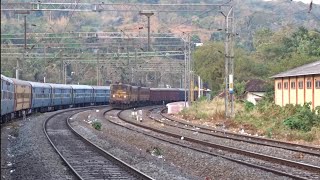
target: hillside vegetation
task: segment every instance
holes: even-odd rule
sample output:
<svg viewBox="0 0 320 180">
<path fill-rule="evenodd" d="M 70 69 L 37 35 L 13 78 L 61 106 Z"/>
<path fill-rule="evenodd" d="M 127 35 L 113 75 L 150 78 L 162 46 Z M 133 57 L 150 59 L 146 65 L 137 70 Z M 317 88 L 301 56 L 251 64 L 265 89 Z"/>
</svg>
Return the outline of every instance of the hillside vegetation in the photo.
<svg viewBox="0 0 320 180">
<path fill-rule="evenodd" d="M 309 5 L 301 3 L 288 1 L 267 2 L 256 0 L 234 0 L 234 4 L 237 36 L 236 41 L 236 79 L 240 81 L 255 77 L 266 78 L 274 73 L 315 60 L 319 53 L 319 44 L 320 10 L 319 5 L 314 4 L 312 11 L 308 13 Z M 158 13 L 151 17 L 151 33 L 172 33 L 179 37 L 185 32 L 191 33 L 193 42 L 205 42 L 205 46 L 197 49 L 194 55 L 196 70 L 204 79 L 214 91 L 218 91 L 221 84 L 221 73 L 223 46 L 221 42 L 224 36 L 223 32 L 216 31 L 223 27 L 224 18 L 217 9 L 205 13 L 201 12 L 179 13 Z M 59 33 L 86 32 L 121 32 L 125 33 L 132 32 L 146 33 L 147 21 L 146 17 L 132 12 L 102 12 L 98 13 L 92 12 L 34 12 L 27 16 L 27 33 L 57 33 L 52 37 L 60 37 Z M 27 80 L 39 81 L 46 70 L 48 82 L 56 82 L 61 64 L 61 57 L 57 57 L 47 62 L 35 58 L 30 61 L 22 61 L 23 68 L 22 77 Z M 23 33 L 23 16 L 3 11 L 1 18 L 1 34 L 13 35 L 17 33 Z M 90 39 L 83 42 L 76 39 L 46 39 L 36 38 L 28 37 L 28 43 L 35 43 L 50 48 L 51 44 L 78 43 L 92 43 L 101 41 Z M 132 0 L 129 3 L 161 3 L 165 4 L 215 3 L 220 3 L 225 1 L 202 0 Z M 84 72 L 74 76 L 73 82 L 94 83 L 91 79 L 95 79 L 94 66 L 87 66 L 79 65 Z M 67 49 L 63 49 L 64 54 L 82 52 L 81 57 L 90 59 L 94 53 L 90 47 L 85 49 L 80 45 L 72 45 Z M 1 65 L 1 72 L 10 77 L 14 77 L 15 60 L 8 58 L 2 58 Z M 1 40 L 1 43 L 11 48 L 17 43 L 22 44 L 23 40 Z M 128 3 L 128 0 L 104 0 L 105 3 Z M 44 50 L 28 47 L 30 53 L 44 53 Z M 59 49 L 47 49 L 47 53 L 52 52 L 58 55 Z M 67 74 L 69 77 L 74 67 L 67 66 Z M 308 46 L 313 46 L 309 52 L 304 49 Z M 9 52 L 22 53 L 22 48 L 20 51 L 14 50 Z M 1 50 L 6 54 L 10 50 Z M 298 30 L 301 25 L 306 28 Z M 96 1 L 80 1 L 93 3 Z M 162 50 L 170 50 L 169 47 Z M 12 1 L 1 1 L 3 3 Z M 215 71 L 206 72 L 211 69 Z"/>
</svg>

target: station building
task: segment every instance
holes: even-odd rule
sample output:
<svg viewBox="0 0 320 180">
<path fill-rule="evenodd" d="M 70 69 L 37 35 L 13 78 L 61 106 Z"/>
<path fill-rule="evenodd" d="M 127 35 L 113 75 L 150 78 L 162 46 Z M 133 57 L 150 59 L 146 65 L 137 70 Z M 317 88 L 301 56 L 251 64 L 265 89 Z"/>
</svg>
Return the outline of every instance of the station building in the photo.
<svg viewBox="0 0 320 180">
<path fill-rule="evenodd" d="M 302 105 L 305 103 L 311 102 L 311 108 L 313 109 L 318 106 L 320 106 L 320 60 L 312 63 L 301 66 L 273 76 L 275 85 L 275 104 L 282 106 L 284 106 L 287 104 L 298 104 Z"/>
</svg>

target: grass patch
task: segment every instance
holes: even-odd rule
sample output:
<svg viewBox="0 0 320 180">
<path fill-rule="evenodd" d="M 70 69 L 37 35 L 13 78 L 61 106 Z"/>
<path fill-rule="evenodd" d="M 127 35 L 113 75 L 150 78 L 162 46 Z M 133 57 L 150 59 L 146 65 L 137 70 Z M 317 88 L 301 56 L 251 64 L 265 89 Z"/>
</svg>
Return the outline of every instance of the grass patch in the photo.
<svg viewBox="0 0 320 180">
<path fill-rule="evenodd" d="M 220 120 L 224 119 L 225 110 L 224 109 L 224 100 L 222 99 L 216 98 L 210 101 L 204 100 L 194 102 L 189 108 L 187 108 L 183 109 L 180 113 L 183 117 L 184 118 L 192 120 L 210 120 L 214 121 L 216 120 Z"/>
<path fill-rule="evenodd" d="M 92 125 L 95 129 L 100 131 L 102 127 L 102 126 L 101 122 L 96 122 L 98 121 L 94 122 L 93 121 Z"/>
<path fill-rule="evenodd" d="M 154 156 L 158 156 L 158 157 L 163 155 L 163 151 L 158 147 L 151 147 L 151 149 L 147 149 L 146 152 L 149 153 Z"/>
<path fill-rule="evenodd" d="M 187 108 L 180 112 L 182 118 L 195 121 L 199 121 L 212 122 L 215 126 L 222 123 L 228 128 L 232 128 L 238 131 L 242 129 L 247 133 L 252 134 L 256 134 L 270 138 L 292 141 L 298 141 L 300 140 L 310 142 L 315 142 L 316 144 L 320 144 L 320 107 L 315 108 L 315 110 L 310 110 L 310 104 L 300 105 L 286 105 L 285 107 L 281 107 L 267 100 L 262 100 L 256 106 L 249 102 L 235 102 L 235 110 L 236 114 L 235 118 L 226 120 L 224 117 L 224 99 L 220 99 L 216 98 L 211 101 L 198 101 L 193 103 L 191 107 Z"/>
</svg>

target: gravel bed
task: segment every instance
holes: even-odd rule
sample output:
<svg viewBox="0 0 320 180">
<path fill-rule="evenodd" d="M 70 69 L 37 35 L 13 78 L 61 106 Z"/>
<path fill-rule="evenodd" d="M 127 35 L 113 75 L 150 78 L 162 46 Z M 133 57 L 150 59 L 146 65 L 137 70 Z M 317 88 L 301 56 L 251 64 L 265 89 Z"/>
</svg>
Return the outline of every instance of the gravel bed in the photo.
<svg viewBox="0 0 320 180">
<path fill-rule="evenodd" d="M 144 135 L 110 123 L 102 116 L 102 112 L 87 111 L 76 116 L 77 118 L 73 117 L 72 124 L 77 131 L 111 153 L 145 173 L 156 179 L 203 179 L 207 178 L 218 179 L 288 179 L 290 178 L 280 176 L 257 169 L 249 167 L 226 160 L 222 158 L 201 153 L 175 145 L 170 144 Z M 102 123 L 102 130 L 98 131 L 92 128 L 88 121 L 94 121 L 95 119 Z M 161 152 L 158 155 L 154 155 L 153 151 L 157 149 Z M 110 119 L 115 119 L 116 114 L 114 113 Z M 149 132 L 154 135 L 157 133 Z"/>
<path fill-rule="evenodd" d="M 320 156 L 315 156 L 307 154 L 292 151 L 274 147 L 263 146 L 241 141 L 232 140 L 230 139 L 217 137 L 196 132 L 179 128 L 174 127 L 160 123 L 150 119 L 150 120 L 143 121 L 144 125 L 168 131 L 168 132 L 177 133 L 181 134 L 183 136 L 187 136 L 192 138 L 196 138 L 202 140 L 206 140 L 207 142 L 211 142 L 217 144 L 237 148 L 244 150 L 251 151 L 258 153 L 277 157 L 287 159 L 293 160 L 297 162 L 307 163 L 316 166 L 320 166 Z M 171 121 L 160 117 L 163 122 L 173 123 Z M 153 112 L 152 118 L 153 117 L 159 118 L 159 114 L 157 117 Z M 145 114 L 148 111 L 144 111 Z"/>
<path fill-rule="evenodd" d="M 201 149 L 205 149 L 210 152 L 217 154 L 221 156 L 227 157 L 231 159 L 234 159 L 247 162 L 250 163 L 254 163 L 258 165 L 260 165 L 264 167 L 269 167 L 275 169 L 276 169 L 282 172 L 286 172 L 303 177 L 305 177 L 308 179 L 319 179 L 320 175 L 320 173 L 312 173 L 293 167 L 289 167 L 280 165 L 253 158 L 248 158 L 247 156 L 234 153 L 229 153 L 229 152 L 213 148 L 192 143 L 188 141 L 181 140 L 179 137 L 179 139 L 171 137 L 164 135 L 159 135 L 166 137 L 163 139 L 172 139 L 169 141 L 171 141 L 182 144 L 191 146 L 195 148 L 197 148 L 201 147 Z M 166 126 L 161 125 L 162 128 L 166 128 Z M 143 120 L 142 122 L 146 121 L 150 121 L 148 120 Z M 178 131 L 172 132 L 174 131 L 170 132 L 175 133 Z M 209 141 L 208 139 L 205 141 Z"/>
<path fill-rule="evenodd" d="M 43 123 L 45 119 L 56 112 L 48 112 L 50 113 L 32 115 L 25 120 L 21 120 L 9 123 L 1 127 L 1 179 L 28 179 L 32 180 L 39 179 L 76 179 L 73 174 L 72 174 L 48 141 L 43 131 Z"/>
</svg>

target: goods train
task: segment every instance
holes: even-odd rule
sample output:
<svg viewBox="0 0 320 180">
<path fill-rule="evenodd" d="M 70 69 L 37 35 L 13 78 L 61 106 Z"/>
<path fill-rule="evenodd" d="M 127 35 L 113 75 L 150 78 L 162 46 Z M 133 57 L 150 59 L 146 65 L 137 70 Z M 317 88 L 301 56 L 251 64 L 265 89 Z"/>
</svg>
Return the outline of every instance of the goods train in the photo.
<svg viewBox="0 0 320 180">
<path fill-rule="evenodd" d="M 126 108 L 146 105 L 150 105 L 166 103 L 178 101 L 184 101 L 185 97 L 185 90 L 177 88 L 150 88 L 146 87 L 132 86 L 128 84 L 123 84 L 111 84 L 110 87 L 111 92 L 110 101 L 110 105 L 115 108 L 125 109 Z M 197 97 L 198 92 L 194 92 L 194 97 Z M 203 94 L 206 95 L 206 90 Z M 188 95 L 188 90 L 187 93 Z"/>
<path fill-rule="evenodd" d="M 112 107 L 118 108 L 122 109 L 131 107 L 144 105 L 153 104 L 165 103 L 175 101 L 180 101 L 184 100 L 184 92 L 182 89 L 168 88 L 151 88 L 135 86 L 132 86 L 128 84 L 123 84 L 119 83 L 121 84 L 111 84 L 110 87 L 111 92 L 110 103 Z"/>
<path fill-rule="evenodd" d="M 170 88 L 152 88 L 133 86 L 126 84 L 112 84 L 109 86 L 70 85 L 60 84 L 40 83 L 20 80 L 6 77 L 1 74 L 1 123 L 5 122 L 16 117 L 20 117 L 24 114 L 29 114 L 33 112 L 44 112 L 73 107 L 79 107 L 91 105 L 102 105 L 110 103 L 113 107 L 122 109 L 136 106 L 166 103 L 176 101 L 183 101 L 185 96 L 184 89 Z"/>
</svg>

